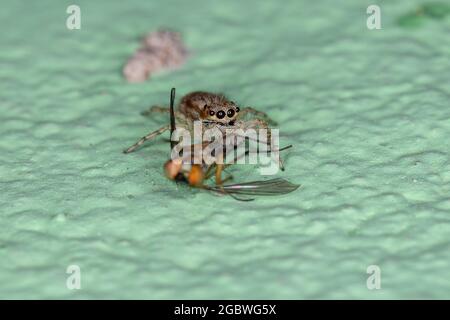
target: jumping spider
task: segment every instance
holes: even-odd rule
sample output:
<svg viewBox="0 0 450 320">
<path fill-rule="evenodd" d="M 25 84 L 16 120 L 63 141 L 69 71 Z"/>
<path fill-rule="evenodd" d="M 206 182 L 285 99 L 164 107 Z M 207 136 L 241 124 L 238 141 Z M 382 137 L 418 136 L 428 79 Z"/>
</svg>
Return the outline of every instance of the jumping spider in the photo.
<svg viewBox="0 0 450 320">
<path fill-rule="evenodd" d="M 216 127 L 220 129 L 241 129 L 245 130 L 250 129 L 268 129 L 268 133 L 270 137 L 269 125 L 274 123 L 266 114 L 249 107 L 241 109 L 234 102 L 227 99 L 224 95 L 197 91 L 185 95 L 181 100 L 178 106 L 178 110 L 173 112 L 171 119 L 179 127 L 192 131 L 194 121 L 202 121 L 206 128 Z M 150 133 L 143 137 L 133 145 L 123 151 L 130 154 L 147 141 L 152 139 L 175 126 L 170 123 Z M 142 114 L 147 115 L 157 112 L 170 113 L 171 109 L 166 107 L 153 106 L 147 111 Z M 216 164 L 215 176 L 217 185 L 221 185 L 223 182 L 221 177 L 224 164 Z M 244 120 L 245 115 L 253 115 L 253 119 Z M 172 95 L 171 104 L 173 104 L 174 94 L 174 90 L 172 90 Z M 279 159 L 279 165 L 283 171 L 283 164 Z"/>
<path fill-rule="evenodd" d="M 200 120 L 208 127 L 215 126 L 224 126 L 228 128 L 243 129 L 248 129 L 269 128 L 269 124 L 276 124 L 265 113 L 256 110 L 250 107 L 243 108 L 242 111 L 234 102 L 227 99 L 225 95 L 198 91 L 185 95 L 181 100 L 178 106 L 178 111 L 175 111 L 175 118 L 179 127 L 192 130 L 193 122 Z M 130 153 L 134 151 L 144 143 L 169 130 L 170 125 L 168 124 L 148 134 L 124 151 L 124 153 Z M 169 107 L 152 106 L 149 110 L 142 113 L 144 115 L 149 115 L 152 113 L 169 113 Z M 254 119 L 243 120 L 248 115 L 253 115 Z"/>
</svg>

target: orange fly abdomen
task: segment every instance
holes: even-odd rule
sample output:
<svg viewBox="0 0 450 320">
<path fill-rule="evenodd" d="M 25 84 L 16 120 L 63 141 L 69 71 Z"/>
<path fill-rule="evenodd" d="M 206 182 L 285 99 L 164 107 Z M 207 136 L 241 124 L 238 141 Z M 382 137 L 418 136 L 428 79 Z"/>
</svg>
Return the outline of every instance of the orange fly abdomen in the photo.
<svg viewBox="0 0 450 320">
<path fill-rule="evenodd" d="M 188 183 L 193 186 L 198 186 L 202 184 L 203 182 L 204 176 L 203 171 L 200 165 L 193 164 L 191 169 L 188 175 Z"/>
</svg>

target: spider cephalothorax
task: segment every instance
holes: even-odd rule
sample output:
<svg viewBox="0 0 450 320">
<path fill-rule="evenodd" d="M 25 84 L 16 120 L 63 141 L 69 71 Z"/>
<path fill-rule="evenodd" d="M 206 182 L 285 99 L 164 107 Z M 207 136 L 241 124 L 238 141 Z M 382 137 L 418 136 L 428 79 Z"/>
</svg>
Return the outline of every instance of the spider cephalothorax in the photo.
<svg viewBox="0 0 450 320">
<path fill-rule="evenodd" d="M 194 92 L 182 97 L 179 108 L 181 113 L 194 120 L 201 120 L 209 122 L 212 122 L 224 125 L 233 125 L 240 110 L 240 109 L 234 102 L 229 100 L 224 95 L 205 92 Z"/>
</svg>

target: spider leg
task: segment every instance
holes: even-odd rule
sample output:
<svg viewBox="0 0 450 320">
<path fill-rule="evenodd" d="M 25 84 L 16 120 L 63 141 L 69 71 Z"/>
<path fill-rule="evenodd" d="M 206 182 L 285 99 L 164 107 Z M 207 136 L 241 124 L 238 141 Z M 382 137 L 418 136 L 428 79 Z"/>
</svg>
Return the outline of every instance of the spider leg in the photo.
<svg viewBox="0 0 450 320">
<path fill-rule="evenodd" d="M 270 129 L 269 124 L 267 121 L 260 119 L 251 119 L 253 120 L 244 121 L 243 123 L 243 127 L 245 127 L 245 129 L 267 129 L 267 139 L 266 144 L 270 146 L 271 142 L 271 133 Z M 260 140 L 256 140 L 257 142 Z"/>
<path fill-rule="evenodd" d="M 268 140 L 264 141 L 270 149 L 268 150 L 271 150 L 272 146 L 271 139 L 272 141 L 271 133 L 269 125 L 265 120 L 259 119 L 254 119 L 245 122 L 245 126 L 248 130 L 248 128 L 257 129 L 267 129 L 267 139 Z M 279 168 L 283 171 L 285 170 L 284 163 L 281 157 L 279 155 L 276 162 L 278 164 Z M 257 142 L 261 142 L 258 139 Z"/>
<path fill-rule="evenodd" d="M 272 119 L 264 112 L 259 111 L 251 107 L 246 107 L 239 113 L 239 117 L 243 117 L 248 114 L 252 114 L 253 115 L 257 118 L 262 120 L 271 125 L 277 125 L 276 121 L 275 121 Z"/>
<path fill-rule="evenodd" d="M 213 174 L 215 174 L 212 169 L 214 168 L 215 164 L 213 164 L 207 168 L 206 171 L 205 176 L 205 180 L 207 180 L 212 177 Z M 233 175 L 232 175 L 228 173 L 228 176 L 223 179 L 222 182 L 223 183 L 225 182 L 233 179 Z M 224 165 L 223 169 L 231 165 L 232 164 L 227 164 L 229 165 Z M 222 171 L 225 172 L 224 170 Z"/>
<path fill-rule="evenodd" d="M 206 171 L 205 176 L 205 180 L 209 179 L 212 175 L 213 174 L 212 170 L 214 166 L 214 164 L 213 164 L 209 166 Z"/>
<path fill-rule="evenodd" d="M 223 180 L 222 178 L 222 183 L 224 183 L 228 181 L 233 180 L 233 175 L 228 173 L 227 172 L 228 176 L 226 176 Z"/>
<path fill-rule="evenodd" d="M 141 139 L 131 146 L 123 151 L 125 153 L 130 153 L 134 151 L 143 144 L 147 141 L 152 139 L 161 134 L 167 130 L 168 130 L 170 126 L 168 125 L 162 127 L 157 130 L 152 132 L 141 138 Z"/>
<path fill-rule="evenodd" d="M 144 116 L 149 116 L 154 113 L 167 113 L 169 112 L 169 108 L 167 107 L 163 107 L 155 105 L 146 110 L 141 112 L 141 115 Z"/>
<path fill-rule="evenodd" d="M 222 173 L 224 165 L 222 164 L 216 164 L 215 179 L 216 185 L 218 185 L 219 186 L 223 184 L 222 177 Z"/>
</svg>

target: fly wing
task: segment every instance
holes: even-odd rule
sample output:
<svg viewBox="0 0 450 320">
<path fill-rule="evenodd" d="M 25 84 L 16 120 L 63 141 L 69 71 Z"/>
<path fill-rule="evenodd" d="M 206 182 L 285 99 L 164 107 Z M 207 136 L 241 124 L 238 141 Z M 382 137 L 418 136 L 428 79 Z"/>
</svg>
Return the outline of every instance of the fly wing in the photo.
<svg viewBox="0 0 450 320">
<path fill-rule="evenodd" d="M 251 195 L 260 196 L 272 196 L 286 194 L 296 190 L 301 186 L 297 184 L 293 184 L 286 180 L 281 178 L 272 179 L 263 181 L 255 181 L 242 183 L 232 184 L 220 186 L 214 186 L 210 187 L 209 186 L 210 190 L 231 194 Z"/>
</svg>

